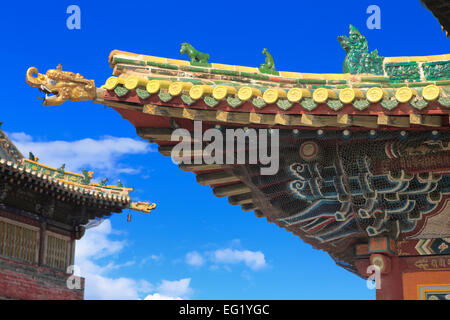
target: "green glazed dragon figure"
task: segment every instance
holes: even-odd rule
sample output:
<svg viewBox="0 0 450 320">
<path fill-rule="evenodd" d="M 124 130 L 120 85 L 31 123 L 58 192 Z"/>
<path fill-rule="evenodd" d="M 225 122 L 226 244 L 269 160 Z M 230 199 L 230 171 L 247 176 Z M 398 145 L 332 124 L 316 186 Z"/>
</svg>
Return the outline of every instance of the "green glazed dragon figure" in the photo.
<svg viewBox="0 0 450 320">
<path fill-rule="evenodd" d="M 56 178 L 63 178 L 65 175 L 65 164 L 62 164 L 61 167 L 57 168 Z"/>
<path fill-rule="evenodd" d="M 186 53 L 187 53 L 188 56 L 190 60 L 191 64 L 208 65 L 209 55 L 209 54 L 204 53 L 200 52 L 194 48 L 191 44 L 187 43 L 182 43 L 181 45 L 180 54 L 182 55 Z"/>
<path fill-rule="evenodd" d="M 343 69 L 344 73 L 358 74 L 365 73 L 380 75 L 384 75 L 383 66 L 383 57 L 379 56 L 377 49 L 369 53 L 367 39 L 352 25 L 350 25 L 349 36 L 339 36 L 338 40 L 343 48 L 346 52 Z"/>
<path fill-rule="evenodd" d="M 32 152 L 29 152 L 29 160 L 33 161 L 38 162 L 39 158 L 35 156 Z"/>
<path fill-rule="evenodd" d="M 265 63 L 260 65 L 260 66 L 259 70 L 263 73 L 278 74 L 278 73 L 275 68 L 274 60 L 272 56 L 267 50 L 267 48 L 264 48 L 262 52 L 266 57 L 265 59 Z"/>
<path fill-rule="evenodd" d="M 79 182 L 86 185 L 88 185 L 89 184 L 93 176 L 93 172 L 92 171 L 88 171 L 84 169 L 82 169 L 83 179 Z"/>
</svg>

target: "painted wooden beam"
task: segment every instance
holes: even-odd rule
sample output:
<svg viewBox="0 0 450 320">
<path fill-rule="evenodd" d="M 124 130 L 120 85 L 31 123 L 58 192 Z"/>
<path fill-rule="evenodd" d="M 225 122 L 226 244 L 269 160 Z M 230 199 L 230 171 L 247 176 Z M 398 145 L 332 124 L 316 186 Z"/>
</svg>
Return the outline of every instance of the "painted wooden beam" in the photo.
<svg viewBox="0 0 450 320">
<path fill-rule="evenodd" d="M 263 114 L 252 112 L 249 115 L 249 119 L 250 123 L 261 124 L 270 125 L 274 125 L 275 123 L 275 115 L 273 114 Z"/>
<path fill-rule="evenodd" d="M 207 160 L 209 162 L 213 162 L 214 159 L 212 158 L 211 154 L 206 154 L 203 149 L 194 149 L 192 144 L 192 149 L 183 149 L 181 155 L 180 152 L 182 150 L 176 152 L 175 154 L 172 153 L 174 146 L 160 146 L 158 149 L 159 152 L 165 156 L 175 156 L 178 163 L 192 163 L 199 160 L 202 162 Z"/>
<path fill-rule="evenodd" d="M 414 114 L 410 114 L 410 115 L 409 119 L 411 124 L 421 125 L 428 126 L 438 127 L 442 126 L 442 117 L 439 115 L 428 115 Z"/>
<path fill-rule="evenodd" d="M 335 116 L 316 115 L 308 114 L 303 114 L 301 118 L 301 123 L 304 125 L 314 127 L 337 126 L 339 127 L 346 126 L 337 122 L 337 117 Z"/>
<path fill-rule="evenodd" d="M 216 111 L 202 110 L 198 110 L 194 109 L 184 108 L 183 111 L 183 117 L 191 120 L 204 121 L 216 121 Z"/>
<path fill-rule="evenodd" d="M 409 118 L 410 117 L 402 116 L 392 116 L 384 114 L 378 114 L 377 120 L 377 124 L 380 125 L 384 125 L 396 127 L 400 127 L 405 128 L 410 127 Z"/>
<path fill-rule="evenodd" d="M 197 172 L 215 170 L 228 168 L 229 166 L 230 165 L 222 164 L 180 164 L 179 166 L 181 170 L 185 171 L 186 172 Z"/>
<path fill-rule="evenodd" d="M 197 182 L 202 185 L 210 185 L 221 184 L 240 181 L 240 179 L 232 174 L 228 172 L 220 171 L 222 172 L 217 172 L 202 174 L 197 175 Z"/>
<path fill-rule="evenodd" d="M 171 151 L 172 153 L 173 146 L 160 146 L 159 145 L 158 150 L 163 156 L 171 156 Z"/>
<path fill-rule="evenodd" d="M 244 193 L 246 194 L 242 194 L 234 196 L 229 197 L 228 200 L 231 205 L 239 205 L 253 203 L 252 193 Z"/>
<path fill-rule="evenodd" d="M 162 106 L 150 105 L 145 105 L 143 108 L 143 113 L 159 116 L 172 117 L 179 118 L 183 118 L 183 108 L 166 107 Z"/>
<path fill-rule="evenodd" d="M 277 124 L 289 126 L 301 126 L 303 125 L 301 120 L 302 116 L 300 115 L 290 115 L 279 113 L 278 112 L 275 116 L 274 120 L 275 124 Z"/>
<path fill-rule="evenodd" d="M 378 128 L 377 117 L 375 116 L 353 115 L 345 114 L 338 114 L 337 117 L 337 122 L 340 124 L 350 126 L 358 126 L 370 128 Z"/>
<path fill-rule="evenodd" d="M 180 139 L 176 140 L 172 140 L 172 134 L 174 130 L 175 129 L 165 128 L 137 128 L 136 131 L 138 135 L 144 139 L 151 141 L 149 142 L 156 141 L 166 141 L 171 142 L 176 141 L 176 142 L 180 141 Z M 190 138 L 192 143 L 193 142 L 201 142 L 201 140 L 197 139 L 195 139 L 194 134 L 191 132 L 181 132 L 185 135 L 180 135 L 183 137 Z"/>
<path fill-rule="evenodd" d="M 182 158 L 191 157 L 202 157 L 203 155 L 203 148 L 202 150 L 198 150 L 191 148 L 193 149 L 185 149 L 182 156 L 184 157 Z M 172 151 L 174 147 L 175 146 L 159 146 L 158 150 L 162 155 L 166 156 L 170 156 L 172 155 Z"/>
<path fill-rule="evenodd" d="M 244 193 L 248 193 L 252 190 L 243 183 L 238 183 L 236 184 L 235 184 L 224 186 L 214 188 L 213 191 L 214 195 L 218 197 L 232 196 Z"/>
<path fill-rule="evenodd" d="M 235 112 L 221 111 L 217 111 L 216 115 L 216 119 L 217 121 L 234 123 L 243 124 L 248 124 L 249 122 L 249 113 L 245 112 Z"/>
<path fill-rule="evenodd" d="M 171 141 L 171 137 L 173 130 L 168 128 L 137 128 L 136 131 L 138 135 L 144 139 L 149 139 L 163 141 Z"/>
<path fill-rule="evenodd" d="M 256 205 L 252 203 L 248 203 L 250 204 L 245 204 L 241 205 L 242 210 L 245 211 L 252 211 L 258 209 Z"/>
</svg>

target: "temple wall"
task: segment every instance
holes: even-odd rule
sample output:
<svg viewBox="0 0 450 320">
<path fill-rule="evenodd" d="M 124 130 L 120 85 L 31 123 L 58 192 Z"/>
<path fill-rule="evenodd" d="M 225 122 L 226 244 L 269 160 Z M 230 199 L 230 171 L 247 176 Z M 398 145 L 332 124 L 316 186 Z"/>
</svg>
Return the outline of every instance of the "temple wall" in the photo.
<svg viewBox="0 0 450 320">
<path fill-rule="evenodd" d="M 5 210 L 0 210 L 0 299 L 53 300 L 82 300 L 84 296 L 84 279 L 74 277 L 71 273 L 74 270 L 68 269 L 73 263 L 75 245 L 75 241 L 72 235 L 67 231 L 48 224 L 31 217 L 27 217 Z"/>
<path fill-rule="evenodd" d="M 0 257 L 0 299 L 15 299 L 38 300 L 82 300 L 84 297 L 84 278 L 81 278 L 81 289 L 69 289 L 67 285 L 68 278 L 72 275 L 45 267 L 30 264 L 2 257 Z"/>
</svg>

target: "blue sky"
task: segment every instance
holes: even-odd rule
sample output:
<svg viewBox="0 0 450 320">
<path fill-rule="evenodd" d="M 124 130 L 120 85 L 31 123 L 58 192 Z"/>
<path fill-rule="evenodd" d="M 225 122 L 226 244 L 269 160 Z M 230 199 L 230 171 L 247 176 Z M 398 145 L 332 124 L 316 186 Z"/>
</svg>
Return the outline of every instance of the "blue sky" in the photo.
<svg viewBox="0 0 450 320">
<path fill-rule="evenodd" d="M 370 51 L 377 47 L 381 56 L 415 56 L 450 53 L 450 45 L 432 14 L 421 6 L 418 0 L 378 1 L 287 1 L 267 2 L 232 1 L 220 2 L 200 1 L 137 1 L 11 2 L 3 3 L 0 18 L 3 45 L 0 53 L 3 77 L 1 94 L 3 129 L 10 134 L 24 153 L 32 151 L 45 163 L 58 166 L 64 162 L 70 170 L 93 169 L 97 180 L 107 176 L 114 182 L 120 178 L 123 184 L 135 188 L 133 199 L 156 202 L 159 207 L 150 215 L 134 214 L 132 223 L 126 223 L 126 214 L 116 215 L 97 228 L 89 230 L 78 246 L 77 262 L 87 280 L 86 299 L 184 298 L 189 299 L 373 299 L 375 295 L 361 279 L 337 266 L 327 254 L 314 249 L 283 229 L 228 204 L 227 199 L 214 197 L 210 187 L 197 185 L 194 174 L 182 172 L 170 159 L 157 153 L 155 147 L 141 140 L 136 134 L 134 127 L 113 110 L 90 102 L 67 103 L 53 107 L 42 107 L 37 89 L 25 85 L 25 72 L 28 67 L 35 66 L 42 72 L 61 63 L 64 70 L 78 72 L 102 85 L 112 72 L 107 61 L 110 51 L 115 49 L 157 56 L 187 59 L 178 54 L 180 42 L 189 42 L 201 51 L 208 52 L 212 62 L 252 66 L 259 66 L 264 60 L 261 50 L 266 46 L 274 57 L 277 70 L 325 73 L 341 73 L 344 54 L 336 38 L 347 33 L 349 23 L 353 24 L 368 38 Z M 66 26 L 66 9 L 73 3 L 81 8 L 81 30 L 69 30 Z M 374 4 L 381 8 L 381 30 L 368 30 L 366 8 Z"/>
</svg>

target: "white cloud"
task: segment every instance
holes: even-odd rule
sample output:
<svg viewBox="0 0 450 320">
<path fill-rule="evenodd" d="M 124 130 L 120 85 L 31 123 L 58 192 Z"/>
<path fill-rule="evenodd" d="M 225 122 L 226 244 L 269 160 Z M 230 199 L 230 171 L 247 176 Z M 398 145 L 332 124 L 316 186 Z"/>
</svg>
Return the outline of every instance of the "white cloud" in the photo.
<svg viewBox="0 0 450 320">
<path fill-rule="evenodd" d="M 79 270 L 80 275 L 86 278 L 85 287 L 85 299 L 138 299 L 141 288 L 145 286 L 148 291 L 148 285 L 144 280 L 138 281 L 128 278 L 112 278 L 107 276 L 107 273 L 112 270 L 124 267 L 133 263 L 128 262 L 118 265 L 112 262 L 105 265 L 100 265 L 97 260 L 117 255 L 126 245 L 125 240 L 119 241 L 110 239 L 110 235 L 114 233 L 109 220 L 105 220 L 99 226 L 87 230 L 83 238 L 76 243 L 76 253 L 75 262 Z"/>
<path fill-rule="evenodd" d="M 256 271 L 267 267 L 265 256 L 261 251 L 253 251 L 236 249 L 232 247 L 241 247 L 241 243 L 239 239 L 235 239 L 230 242 L 231 246 L 227 248 L 213 251 L 207 251 L 202 254 L 196 251 L 191 251 L 186 254 L 185 261 L 188 265 L 195 266 L 204 266 L 208 260 L 211 264 L 208 269 L 212 271 L 222 268 L 227 271 L 232 272 L 230 265 L 242 263 L 252 270 Z"/>
<path fill-rule="evenodd" d="M 63 164 L 66 164 L 66 170 L 77 172 L 81 172 L 82 168 L 97 170 L 96 178 L 100 175 L 111 175 L 115 176 L 121 173 L 128 174 L 135 174 L 139 172 L 139 169 L 128 167 L 118 161 L 121 157 L 128 154 L 140 154 L 152 151 L 150 144 L 146 142 L 129 138 L 105 136 L 98 139 L 93 139 L 89 138 L 73 141 L 65 141 L 61 140 L 51 141 L 35 141 L 32 136 L 22 132 L 10 133 L 9 137 L 22 153 L 27 157 L 30 151 L 41 160 L 38 161 L 53 167 L 59 167 Z"/>
<path fill-rule="evenodd" d="M 171 281 L 163 280 L 160 285 L 156 288 L 157 293 L 151 294 L 146 296 L 145 300 L 182 300 L 190 295 L 193 291 L 190 285 L 191 279 L 189 278 L 179 280 L 175 281 Z"/>
<path fill-rule="evenodd" d="M 128 243 L 124 240 L 119 241 L 111 239 L 111 235 L 121 233 L 112 229 L 110 220 L 105 220 L 103 223 L 96 227 L 87 230 L 83 238 L 76 243 L 76 255 L 75 260 L 76 266 L 75 270 L 77 275 L 80 275 L 86 279 L 85 284 L 85 299 L 90 300 L 100 300 L 104 299 L 113 300 L 136 300 L 143 296 L 147 296 L 154 299 L 176 299 L 187 298 L 193 291 L 190 287 L 190 278 L 183 279 L 174 281 L 162 280 L 159 286 L 155 286 L 143 279 L 135 279 L 123 277 L 115 278 L 108 276 L 108 272 L 135 264 L 133 261 L 117 264 L 113 262 L 118 256 L 121 251 Z M 110 258 L 111 262 L 102 265 L 99 260 L 103 258 Z M 152 255 L 152 259 L 158 256 Z"/>
<path fill-rule="evenodd" d="M 157 293 L 149 295 L 143 300 L 183 300 L 182 298 L 178 297 L 174 297 L 161 295 Z"/>
<path fill-rule="evenodd" d="M 113 232 L 110 220 L 106 219 L 101 224 L 94 228 L 88 230 L 85 235 L 81 240 L 77 242 L 77 246 L 76 250 L 77 255 L 77 259 L 84 260 L 88 259 L 92 257 L 100 258 L 111 255 L 117 253 L 123 249 L 126 244 L 125 241 L 118 241 L 109 239 L 109 237 Z"/>
<path fill-rule="evenodd" d="M 230 264 L 245 263 L 250 269 L 254 270 L 258 270 L 263 268 L 267 266 L 265 259 L 265 257 L 263 253 L 259 251 L 242 250 L 238 250 L 227 248 L 229 249 L 223 249 L 217 250 L 213 252 L 213 259 L 215 263 Z"/>
<path fill-rule="evenodd" d="M 181 297 L 190 295 L 192 293 L 192 289 L 190 287 L 191 278 L 186 278 L 181 280 L 173 281 L 163 280 L 157 289 L 158 293 L 162 294 L 163 295 L 175 297 L 181 296 Z"/>
<path fill-rule="evenodd" d="M 195 251 L 191 251 L 193 252 L 188 252 L 186 255 L 186 263 L 192 266 L 201 266 L 205 263 L 205 259 L 202 256 L 202 255 Z"/>
<path fill-rule="evenodd" d="M 94 274 L 86 275 L 85 290 L 85 298 L 88 300 L 135 300 L 139 299 L 140 294 L 140 282 L 130 278 L 110 278 Z"/>
</svg>

